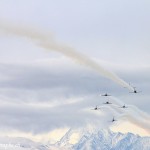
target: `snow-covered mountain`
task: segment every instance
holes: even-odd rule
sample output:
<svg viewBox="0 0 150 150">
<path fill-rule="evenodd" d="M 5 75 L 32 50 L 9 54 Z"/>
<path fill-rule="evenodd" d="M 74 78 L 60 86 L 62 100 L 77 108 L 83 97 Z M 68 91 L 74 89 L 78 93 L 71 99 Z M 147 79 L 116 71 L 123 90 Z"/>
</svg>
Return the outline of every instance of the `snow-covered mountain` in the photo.
<svg viewBox="0 0 150 150">
<path fill-rule="evenodd" d="M 33 142 L 32 140 L 20 137 L 15 138 L 9 137 L 0 137 L 0 150 L 49 150 L 47 146 L 43 144 L 37 142 Z"/>
<path fill-rule="evenodd" d="M 109 130 L 98 130 L 92 131 L 94 130 L 78 129 L 70 129 L 60 140 L 54 144 L 43 144 L 31 141 L 31 140 L 23 138 L 17 138 L 1 137 L 0 140 L 0 150 L 150 150 L 150 137 L 141 137 L 137 135 L 135 135 L 131 133 L 124 134 L 120 133 L 115 133 Z"/>
<path fill-rule="evenodd" d="M 53 145 L 50 146 L 53 146 L 49 149 L 53 150 L 54 147 L 58 149 L 77 150 L 150 150 L 150 137 L 141 137 L 137 135 L 135 135 L 131 133 L 124 134 L 117 132 L 119 133 L 115 133 L 109 130 L 105 130 L 87 131 L 83 130 L 79 132 L 78 139 L 73 145 L 71 142 L 71 138 L 73 138 L 73 134 L 76 134 L 76 131 L 72 130 L 69 130 L 62 138 L 62 139 Z"/>
</svg>

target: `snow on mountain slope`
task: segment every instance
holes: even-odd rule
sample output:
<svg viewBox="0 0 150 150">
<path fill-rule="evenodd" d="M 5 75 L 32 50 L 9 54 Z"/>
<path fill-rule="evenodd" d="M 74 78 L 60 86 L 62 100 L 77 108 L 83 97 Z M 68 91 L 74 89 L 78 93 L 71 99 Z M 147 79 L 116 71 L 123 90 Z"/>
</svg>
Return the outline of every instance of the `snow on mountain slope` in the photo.
<svg viewBox="0 0 150 150">
<path fill-rule="evenodd" d="M 15 138 L 7 137 L 0 137 L 0 150 L 48 150 L 48 147 L 47 146 L 37 142 L 33 142 L 33 141 L 28 139 L 19 137 Z"/>
<path fill-rule="evenodd" d="M 62 138 L 62 139 L 55 144 L 55 148 L 59 149 L 74 150 L 150 150 L 150 137 L 141 137 L 137 135 L 135 135 L 131 133 L 124 134 L 120 133 L 115 133 L 109 130 L 99 130 L 101 131 L 95 130 L 93 133 L 88 131 L 86 132 L 85 130 L 81 132 L 81 129 L 79 135 L 80 135 L 78 140 L 75 144 L 69 143 L 70 139 L 69 139 L 74 132 L 77 132 L 75 131 L 70 129 Z M 52 150 L 54 149 L 49 148 Z"/>
<path fill-rule="evenodd" d="M 95 129 L 97 130 L 90 130 L 85 128 L 83 129 L 70 129 L 59 141 L 54 144 L 47 144 L 47 145 L 36 142 L 34 142 L 28 139 L 24 138 L 16 138 L 4 137 L 0 137 L 0 150 L 150 150 L 150 137 L 141 137 L 137 135 L 135 135 L 131 133 L 123 134 L 119 132 L 115 133 L 109 130 L 101 130 Z M 76 141 L 73 141 L 74 137 Z M 76 139 L 76 135 L 78 135 L 77 137 Z"/>
</svg>

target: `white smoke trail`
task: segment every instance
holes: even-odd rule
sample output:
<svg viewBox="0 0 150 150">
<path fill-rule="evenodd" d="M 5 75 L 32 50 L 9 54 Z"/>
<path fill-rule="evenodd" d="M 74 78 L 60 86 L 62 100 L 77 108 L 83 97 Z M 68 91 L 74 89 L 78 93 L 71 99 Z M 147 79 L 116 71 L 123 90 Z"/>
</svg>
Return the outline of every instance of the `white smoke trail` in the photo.
<svg viewBox="0 0 150 150">
<path fill-rule="evenodd" d="M 84 55 L 76 51 L 72 48 L 61 44 L 55 41 L 51 34 L 46 34 L 42 32 L 38 31 L 37 31 L 34 29 L 29 28 L 25 27 L 15 26 L 11 24 L 5 23 L 1 21 L 0 24 L 0 29 L 8 33 L 14 34 L 14 35 L 26 37 L 31 39 L 33 43 L 42 48 L 59 52 L 68 57 L 79 63 L 92 69 L 96 71 L 100 74 L 110 79 L 123 87 L 127 87 L 128 89 L 133 91 L 134 89 L 130 85 L 120 78 L 115 74 L 105 69 L 100 65 L 91 59 Z"/>
<path fill-rule="evenodd" d="M 126 114 L 128 113 L 124 114 L 125 115 L 121 117 L 128 119 L 127 120 L 129 121 L 137 126 L 140 126 L 138 127 L 142 128 L 150 134 L 150 122 L 143 119 L 141 118 L 143 117 L 136 115 L 138 114 L 131 112 L 133 113 L 129 112 L 131 113 Z"/>
<path fill-rule="evenodd" d="M 124 105 L 124 103 L 120 100 L 115 97 L 111 97 L 111 99 L 114 104 L 107 106 L 108 108 L 111 112 L 119 117 L 119 119 L 126 119 L 132 123 L 140 127 L 141 128 L 142 128 L 150 134 L 150 116 L 144 112 L 140 110 L 135 106 L 129 105 L 126 106 L 129 108 L 119 108 L 119 107 Z"/>
<path fill-rule="evenodd" d="M 129 109 L 130 108 L 136 112 L 141 116 L 146 119 L 146 120 L 150 122 L 150 116 L 146 113 L 140 110 L 135 106 L 131 105 L 129 105 Z"/>
<path fill-rule="evenodd" d="M 137 115 L 139 115 L 144 119 L 150 122 L 150 115 L 149 115 L 146 113 L 142 111 L 138 108 L 135 106 L 131 105 L 127 105 L 128 109 L 126 109 L 137 113 L 139 114 Z M 112 99 L 112 102 L 120 106 L 123 106 L 124 104 L 122 101 L 117 98 L 113 96 L 109 97 Z"/>
<path fill-rule="evenodd" d="M 134 112 L 134 110 L 123 110 L 121 107 L 119 110 L 119 108 L 112 105 L 108 106 L 104 106 L 107 108 L 107 112 L 108 110 L 112 113 L 113 117 L 114 115 L 116 120 L 117 118 L 117 121 L 127 120 L 133 124 L 134 124 L 139 127 L 143 129 L 148 133 L 150 134 L 150 120 L 145 119 L 147 118 L 143 118 L 143 116 L 139 115 L 139 113 L 138 112 Z"/>
</svg>

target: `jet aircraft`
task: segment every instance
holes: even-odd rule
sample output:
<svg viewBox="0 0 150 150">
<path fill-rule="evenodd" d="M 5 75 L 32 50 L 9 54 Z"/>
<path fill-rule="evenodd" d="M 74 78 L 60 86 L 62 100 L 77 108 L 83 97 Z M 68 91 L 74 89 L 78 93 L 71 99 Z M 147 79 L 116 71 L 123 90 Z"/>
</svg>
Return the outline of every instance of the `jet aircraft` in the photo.
<svg viewBox="0 0 150 150">
<path fill-rule="evenodd" d="M 100 96 L 112 96 L 106 93 Z"/>
<path fill-rule="evenodd" d="M 125 104 L 121 107 L 119 108 L 127 108 L 129 107 L 125 106 Z"/>
<path fill-rule="evenodd" d="M 113 104 L 108 101 L 102 104 Z"/>
<path fill-rule="evenodd" d="M 94 109 L 90 109 L 93 110 L 97 110 L 101 109 L 96 106 Z"/>
</svg>

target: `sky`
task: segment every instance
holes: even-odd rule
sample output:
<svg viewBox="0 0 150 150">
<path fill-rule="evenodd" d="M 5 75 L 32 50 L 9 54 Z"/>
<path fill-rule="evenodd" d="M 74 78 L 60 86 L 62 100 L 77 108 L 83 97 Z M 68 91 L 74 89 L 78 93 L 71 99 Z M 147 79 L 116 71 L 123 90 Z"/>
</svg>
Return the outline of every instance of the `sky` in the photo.
<svg viewBox="0 0 150 150">
<path fill-rule="evenodd" d="M 100 116 L 107 116 L 109 121 L 112 117 L 111 113 L 104 114 L 103 112 L 95 113 L 88 111 L 97 105 L 101 106 L 108 99 L 98 95 L 108 92 L 123 102 L 120 104 L 134 105 L 149 115 L 150 111 L 149 106 L 150 93 L 149 95 L 150 84 L 150 57 L 149 52 L 150 46 L 149 42 L 150 36 L 150 12 L 149 8 L 150 4 L 149 0 L 134 0 L 130 1 L 124 0 L 105 1 L 97 0 L 92 1 L 88 0 L 77 1 L 72 1 L 66 0 L 62 1 L 58 0 L 54 1 L 30 0 L 23 1 L 15 0 L 0 0 L 0 25 L 3 23 L 8 23 L 10 27 L 15 24 L 18 27 L 25 27 L 38 30 L 46 35 L 49 35 L 59 43 L 64 44 L 75 49 L 76 51 L 85 55 L 99 64 L 107 70 L 116 74 L 122 79 L 136 87 L 142 93 L 134 94 L 129 93 L 128 89 L 122 87 L 111 80 L 100 75 L 94 70 L 76 62 L 60 53 L 53 51 L 47 50 L 34 43 L 30 38 L 19 36 L 15 34 L 7 33 L 0 29 L 0 99 L 1 103 L 0 108 L 0 118 L 2 121 L 0 124 L 0 132 L 7 131 L 14 133 L 22 132 L 34 136 L 51 132 L 57 129 L 72 127 L 83 127 L 92 120 L 102 127 L 106 124 L 97 121 Z"/>
</svg>

